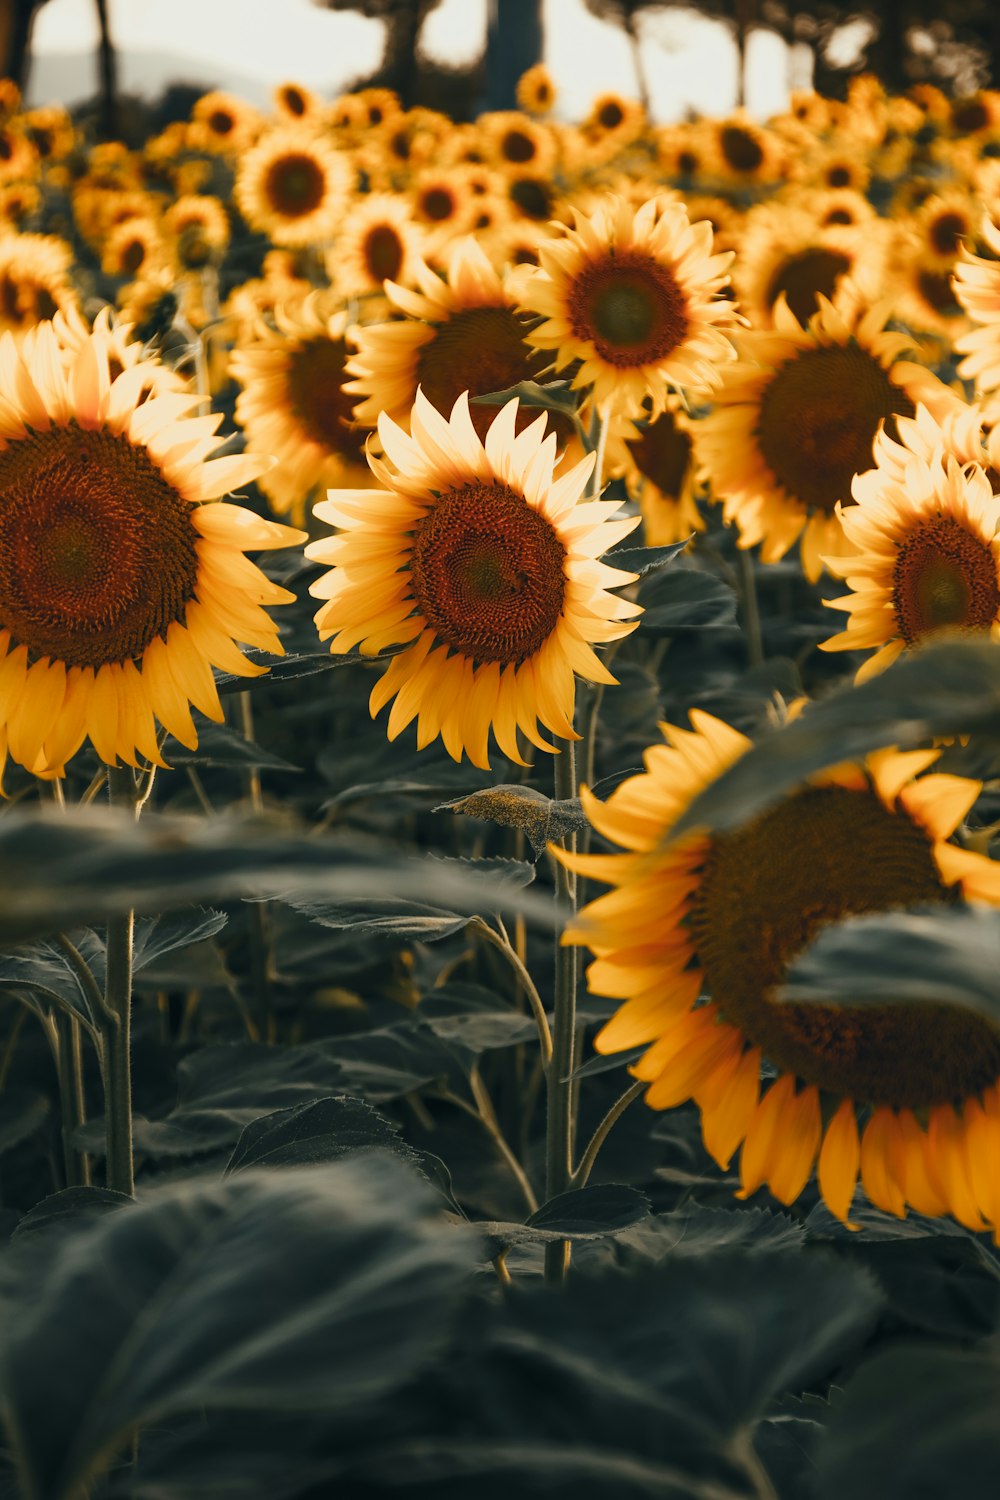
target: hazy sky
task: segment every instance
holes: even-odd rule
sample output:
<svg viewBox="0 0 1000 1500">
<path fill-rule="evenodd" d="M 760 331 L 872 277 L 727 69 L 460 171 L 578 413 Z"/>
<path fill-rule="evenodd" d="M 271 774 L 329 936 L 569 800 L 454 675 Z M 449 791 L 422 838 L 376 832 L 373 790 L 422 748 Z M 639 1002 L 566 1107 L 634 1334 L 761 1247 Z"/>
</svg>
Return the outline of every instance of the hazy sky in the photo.
<svg viewBox="0 0 1000 1500">
<path fill-rule="evenodd" d="M 186 62 L 188 76 L 196 81 L 219 81 L 264 104 L 273 85 L 290 78 L 329 94 L 375 67 L 381 54 L 382 25 L 353 13 L 332 13 L 300 0 L 109 0 L 112 34 L 126 61 L 122 86 L 127 90 L 153 95 L 182 75 L 177 61 Z M 731 109 L 735 96 L 736 52 L 725 30 L 695 13 L 670 11 L 644 18 L 643 51 L 655 114 L 663 121 L 682 117 L 688 107 L 715 114 Z M 635 93 L 635 75 L 625 34 L 595 19 L 579 0 L 545 0 L 545 57 L 560 91 L 560 114 L 579 119 L 598 90 L 608 88 Z M 93 53 L 97 38 L 93 0 L 49 0 L 36 17 L 33 51 L 35 60 L 29 95 L 31 102 L 74 101 L 94 93 Z M 486 23 L 486 0 L 445 0 L 424 26 L 424 46 L 435 58 L 456 63 L 475 57 L 482 48 Z M 763 117 L 783 107 L 790 82 L 787 47 L 774 34 L 758 33 L 750 39 L 748 106 Z"/>
</svg>

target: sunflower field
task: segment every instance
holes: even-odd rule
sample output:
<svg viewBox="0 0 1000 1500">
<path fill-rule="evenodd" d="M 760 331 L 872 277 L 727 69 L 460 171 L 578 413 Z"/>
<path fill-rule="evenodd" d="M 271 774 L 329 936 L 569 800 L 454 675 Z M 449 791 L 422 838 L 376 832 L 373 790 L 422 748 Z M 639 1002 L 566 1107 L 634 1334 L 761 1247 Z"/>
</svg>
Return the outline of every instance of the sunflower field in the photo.
<svg viewBox="0 0 1000 1500">
<path fill-rule="evenodd" d="M 586 1500 L 943 1500 L 995 1495 L 1000 1464 L 1000 619 L 1000 92 L 953 99 L 926 85 L 897 98 L 860 75 L 843 102 L 797 93 L 785 115 L 655 126 L 636 102 L 606 92 L 575 125 L 555 120 L 553 80 L 540 64 L 519 81 L 519 107 L 461 124 L 372 87 L 329 101 L 285 83 L 267 113 L 217 90 L 140 147 L 91 140 L 62 108 L 25 109 L 9 81 L 0 85 L 0 1487 L 1 1500 L 291 1500 L 540 1496 Z"/>
</svg>

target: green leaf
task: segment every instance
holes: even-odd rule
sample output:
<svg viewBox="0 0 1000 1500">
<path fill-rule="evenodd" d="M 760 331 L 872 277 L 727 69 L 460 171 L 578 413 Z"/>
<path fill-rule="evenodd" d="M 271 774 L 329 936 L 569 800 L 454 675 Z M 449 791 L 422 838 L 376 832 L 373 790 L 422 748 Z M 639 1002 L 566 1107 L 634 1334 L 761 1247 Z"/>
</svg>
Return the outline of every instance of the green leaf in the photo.
<svg viewBox="0 0 1000 1500">
<path fill-rule="evenodd" d="M 641 1047 L 624 1052 L 611 1055 L 596 1055 L 568 1076 L 570 1080 L 582 1079 L 623 1068 L 638 1060 L 648 1048 Z"/>
<path fill-rule="evenodd" d="M 1000 736 L 1000 655 L 993 644 L 971 640 L 949 641 L 906 653 L 884 673 L 857 687 L 844 687 L 819 702 L 808 705 L 796 719 L 767 734 L 696 799 L 671 831 L 671 838 L 697 826 L 723 830 L 743 823 L 777 802 L 814 773 L 845 760 L 856 761 L 876 749 L 892 745 L 909 748 L 932 739 L 981 732 Z"/>
<path fill-rule="evenodd" d="M 673 1212 L 654 1215 L 628 1229 L 618 1240 L 619 1252 L 628 1251 L 623 1259 L 654 1263 L 707 1256 L 713 1253 L 736 1251 L 770 1253 L 777 1249 L 793 1249 L 802 1243 L 804 1236 L 803 1226 L 788 1216 L 761 1208 L 747 1209 L 712 1208 L 695 1205 L 687 1205 Z"/>
<path fill-rule="evenodd" d="M 823 929 L 815 941 L 793 961 L 778 999 L 792 1003 L 822 1002 L 842 1005 L 940 1003 L 971 1008 L 1000 1023 L 1000 992 L 996 983 L 1000 968 L 1000 916 L 990 908 L 958 905 L 864 915 Z"/>
<path fill-rule="evenodd" d="M 852 1377 L 841 1400 L 834 1408 L 817 1455 L 816 1500 L 931 1500 L 959 1495 L 983 1500 L 995 1494 L 1000 1463 L 1000 1364 L 995 1351 L 928 1347 L 913 1343 L 877 1354 Z"/>
<path fill-rule="evenodd" d="M 466 927 L 469 915 L 446 910 L 418 901 L 368 896 L 334 903 L 317 900 L 310 895 L 291 892 L 282 895 L 283 902 L 322 926 L 349 932 L 358 936 L 383 936 L 400 940 L 411 939 L 432 942 L 445 938 Z M 535 880 L 535 871 L 531 863 L 500 858 L 475 860 L 432 858 L 427 863 L 436 874 L 443 870 L 453 876 L 467 870 L 474 878 L 495 877 L 498 887 L 520 888 Z"/>
<path fill-rule="evenodd" d="M 252 768 L 293 773 L 299 773 L 301 768 L 247 739 L 227 726 L 206 721 L 198 723 L 198 744 L 196 750 L 191 750 L 169 735 L 162 748 L 163 760 L 171 767 L 189 765 L 202 766 Z"/>
<path fill-rule="evenodd" d="M 224 672 L 216 674 L 216 685 L 220 695 L 251 690 L 260 685 L 278 681 L 287 681 L 314 675 L 357 663 L 380 664 L 409 648 L 404 645 L 390 647 L 370 657 L 357 652 L 336 655 L 327 650 L 292 653 L 277 657 L 258 648 L 244 648 L 244 653 L 250 660 L 268 667 L 267 675 L 253 678 Z"/>
<path fill-rule="evenodd" d="M 80 1186 L 65 1189 L 47 1197 L 31 1209 L 20 1219 L 11 1236 L 13 1243 L 31 1236 L 34 1244 L 34 1236 L 43 1231 L 61 1230 L 70 1224 L 75 1230 L 122 1207 L 133 1207 L 134 1199 L 118 1191 L 102 1187 Z"/>
<path fill-rule="evenodd" d="M 490 821 L 502 826 L 523 829 L 536 855 L 541 855 L 550 841 L 561 841 L 570 833 L 582 831 L 589 826 L 578 799 L 553 800 L 532 788 L 518 784 L 501 784 L 436 806 L 433 811 L 449 811 Z"/>
<path fill-rule="evenodd" d="M 657 574 L 685 551 L 691 540 L 690 535 L 681 542 L 669 546 L 651 547 L 623 547 L 614 550 L 605 555 L 605 561 L 611 566 L 644 577 Z"/>
<path fill-rule="evenodd" d="M 349 1431 L 363 1403 L 386 1398 L 427 1364 L 442 1346 L 476 1254 L 469 1231 L 442 1221 L 433 1189 L 384 1152 L 320 1167 L 238 1173 L 222 1182 L 188 1182 L 151 1192 L 128 1212 L 111 1214 L 67 1240 L 48 1238 L 52 1253 L 22 1268 L 20 1283 L 8 1274 L 2 1293 L 6 1306 L 0 1358 L 0 1404 L 7 1446 L 16 1456 L 22 1493 L 38 1500 L 68 1500 L 91 1488 L 139 1427 L 165 1426 L 185 1414 L 221 1412 L 316 1414 L 326 1431 Z"/>
<path fill-rule="evenodd" d="M 656 575 L 640 589 L 639 598 L 645 609 L 640 622 L 640 632 L 646 635 L 669 636 L 688 631 L 701 631 L 735 627 L 737 622 L 737 601 L 734 591 L 714 575 L 692 568 L 677 567 Z"/>
<path fill-rule="evenodd" d="M 515 399 L 525 406 L 575 415 L 579 404 L 579 393 L 566 381 L 555 381 L 542 385 L 533 381 L 523 381 L 499 391 L 470 397 L 470 404 L 499 406 Z"/>
<path fill-rule="evenodd" d="M 613 1185 L 590 1185 L 558 1195 L 544 1204 L 522 1224 L 494 1222 L 478 1224 L 477 1228 L 488 1236 L 492 1253 L 516 1245 L 547 1244 L 563 1240 L 578 1241 L 595 1240 L 619 1234 L 650 1214 L 650 1204 L 645 1195 L 630 1186 Z"/>
<path fill-rule="evenodd" d="M 280 1167 L 309 1165 L 334 1161 L 359 1150 L 381 1149 L 390 1151 L 411 1165 L 419 1167 L 420 1156 L 399 1139 L 399 1127 L 363 1100 L 342 1095 L 327 1098 L 277 1111 L 255 1121 L 245 1128 L 225 1170 L 225 1175 L 252 1167 Z"/>
<path fill-rule="evenodd" d="M 12 943 L 54 929 L 70 931 L 132 907 L 142 913 L 188 908 L 192 902 L 279 898 L 288 889 L 335 901 L 371 896 L 424 902 L 470 915 L 495 910 L 520 913 L 550 929 L 556 919 L 549 897 L 517 889 L 510 879 L 442 860 L 430 861 L 355 839 L 315 838 L 287 833 L 283 827 L 232 817 L 190 819 L 147 814 L 138 822 L 118 810 L 76 807 L 55 815 L 15 810 L 0 820 L 0 943 Z"/>
</svg>

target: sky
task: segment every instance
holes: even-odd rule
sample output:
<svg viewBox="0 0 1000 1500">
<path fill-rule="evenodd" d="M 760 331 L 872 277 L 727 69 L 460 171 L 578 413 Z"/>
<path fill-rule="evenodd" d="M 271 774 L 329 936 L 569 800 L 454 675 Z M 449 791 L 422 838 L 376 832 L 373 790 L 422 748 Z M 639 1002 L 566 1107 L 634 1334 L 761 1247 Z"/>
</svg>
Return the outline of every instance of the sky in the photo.
<svg viewBox="0 0 1000 1500">
<path fill-rule="evenodd" d="M 124 61 L 122 88 L 153 97 L 168 83 L 185 79 L 232 88 L 255 103 L 265 104 L 274 85 L 291 79 L 329 95 L 376 67 L 382 51 L 382 24 L 350 12 L 334 13 L 301 0 L 109 0 L 112 34 Z M 643 55 L 655 116 L 663 122 L 682 118 L 688 109 L 719 115 L 734 106 L 736 87 L 736 51 L 725 29 L 693 12 L 666 11 L 642 19 Z M 624 32 L 593 17 L 580 0 L 544 0 L 545 58 L 559 89 L 559 114 L 580 119 L 596 92 L 608 88 L 635 95 L 637 80 Z M 28 93 L 30 103 L 74 102 L 94 94 L 97 33 L 93 0 L 49 0 L 37 15 L 33 45 L 34 66 Z M 789 84 L 803 85 L 802 64 L 773 33 L 752 34 L 748 54 L 748 108 L 762 118 L 785 107 Z M 458 65 L 476 57 L 485 38 L 487 0 L 445 0 L 424 25 L 423 46 L 435 58 Z"/>
</svg>

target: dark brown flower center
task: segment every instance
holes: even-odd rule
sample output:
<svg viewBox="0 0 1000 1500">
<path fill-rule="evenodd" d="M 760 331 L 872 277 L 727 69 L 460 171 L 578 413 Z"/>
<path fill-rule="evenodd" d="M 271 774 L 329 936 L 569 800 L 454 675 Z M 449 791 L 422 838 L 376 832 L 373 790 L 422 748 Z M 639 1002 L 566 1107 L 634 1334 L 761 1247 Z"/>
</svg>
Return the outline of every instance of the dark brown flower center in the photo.
<svg viewBox="0 0 1000 1500">
<path fill-rule="evenodd" d="M 554 194 L 549 184 L 542 179 L 530 177 L 519 177 L 510 182 L 508 189 L 508 197 L 523 216 L 537 222 L 547 221 L 552 215 L 554 200 Z"/>
<path fill-rule="evenodd" d="M 613 130 L 622 124 L 625 117 L 621 105 L 615 101 L 608 101 L 599 110 L 597 118 L 601 127 L 607 130 Z"/>
<path fill-rule="evenodd" d="M 129 276 L 135 276 L 146 258 L 147 246 L 139 236 L 129 240 L 122 246 L 119 257 L 119 263 L 121 274 Z"/>
<path fill-rule="evenodd" d="M 476 662 L 520 663 L 538 651 L 555 629 L 563 607 L 565 588 L 565 550 L 551 523 L 518 494 L 501 484 L 474 483 L 441 496 L 415 530 L 410 561 L 412 588 L 417 607 L 441 641 Z"/>
<path fill-rule="evenodd" d="M 399 274 L 404 259 L 404 249 L 398 232 L 390 224 L 375 224 L 365 237 L 363 251 L 366 268 L 370 277 L 379 283 L 386 279 L 395 280 Z"/>
<path fill-rule="evenodd" d="M 738 172 L 752 173 L 760 167 L 764 159 L 764 152 L 760 143 L 754 134 L 738 126 L 728 125 L 721 130 L 719 139 L 721 152 L 728 166 Z"/>
<path fill-rule="evenodd" d="M 139 659 L 154 639 L 165 636 L 170 623 L 184 619 L 187 604 L 194 596 L 198 570 L 197 538 L 188 503 L 167 481 L 144 450 L 123 437 L 69 427 L 13 442 L 0 453 L 0 623 L 18 644 L 27 645 L 32 660 L 47 657 L 81 668 Z"/>
<path fill-rule="evenodd" d="M 235 121 L 233 117 L 228 111 L 217 109 L 210 114 L 208 121 L 209 128 L 215 135 L 228 135 L 234 129 Z"/>
<path fill-rule="evenodd" d="M 864 348 L 853 344 L 810 349 L 797 354 L 780 368 L 761 397 L 757 437 L 763 458 L 782 487 L 804 505 L 832 514 L 838 500 L 850 504 L 853 475 L 873 467 L 873 443 L 880 421 L 895 415 L 913 416 L 914 408 L 904 391 L 893 383 L 877 359 Z"/>
<path fill-rule="evenodd" d="M 318 162 L 307 153 L 291 152 L 276 159 L 268 169 L 265 180 L 265 194 L 271 207 L 286 218 L 297 218 L 313 213 L 323 201 L 326 184 L 325 176 Z"/>
<path fill-rule="evenodd" d="M 941 214 L 932 221 L 930 228 L 930 238 L 933 248 L 944 257 L 957 255 L 962 238 L 968 233 L 969 226 L 962 215 L 954 211 L 950 211 Z"/>
<path fill-rule="evenodd" d="M 774 997 L 792 960 L 828 925 L 853 916 L 955 899 L 940 879 L 928 835 L 902 811 L 889 812 L 874 793 L 831 787 L 800 791 L 741 830 L 713 837 L 689 917 L 697 958 L 726 1019 L 740 1028 L 779 1070 L 859 1102 L 913 1108 L 969 1098 L 1000 1075 L 1000 1031 L 980 1016 L 942 1004 L 844 1006 L 820 1003 L 784 1004 Z"/>
<path fill-rule="evenodd" d="M 532 161 L 537 154 L 537 143 L 528 133 L 520 129 L 514 128 L 505 132 L 501 141 L 501 153 L 505 160 L 520 165 Z"/>
<path fill-rule="evenodd" d="M 662 495 L 674 498 L 680 495 L 690 463 L 692 445 L 688 433 L 678 428 L 672 412 L 667 411 L 647 425 L 638 440 L 627 444 L 640 474 L 649 479 Z"/>
<path fill-rule="evenodd" d="M 955 298 L 952 285 L 951 274 L 947 272 L 936 272 L 923 268 L 918 273 L 916 281 L 918 291 L 928 305 L 936 312 L 946 316 L 954 316 L 960 313 L 961 309 Z"/>
<path fill-rule="evenodd" d="M 852 179 L 851 169 L 845 164 L 838 163 L 830 166 L 826 174 L 826 179 L 829 187 L 835 189 L 848 187 Z"/>
<path fill-rule="evenodd" d="M 435 223 L 447 221 L 457 213 L 458 203 L 456 196 L 448 189 L 442 186 L 436 186 L 422 193 L 419 199 L 419 209 L 425 219 Z"/>
<path fill-rule="evenodd" d="M 349 355 L 344 340 L 319 337 L 305 342 L 291 354 L 288 376 L 289 400 L 294 414 L 310 438 L 328 451 L 355 462 L 363 463 L 365 433 L 353 424 L 353 408 L 357 399 L 344 392 L 345 363 Z"/>
<path fill-rule="evenodd" d="M 569 290 L 567 313 L 575 336 L 592 341 L 602 359 L 622 368 L 633 368 L 664 359 L 684 341 L 690 325 L 685 295 L 670 269 L 643 252 L 627 251 L 586 264 L 575 276 Z"/>
<path fill-rule="evenodd" d="M 283 91 L 283 102 L 289 113 L 298 117 L 304 116 L 307 112 L 307 103 L 301 91 L 293 85 L 289 85 Z"/>
<path fill-rule="evenodd" d="M 800 323 L 805 324 L 818 309 L 819 295 L 832 299 L 842 276 L 851 269 L 852 262 L 849 256 L 841 251 L 820 247 L 813 247 L 795 254 L 782 261 L 773 274 L 766 290 L 765 301 L 772 308 L 783 292 L 790 310 Z"/>
<path fill-rule="evenodd" d="M 972 533 L 954 517 L 938 516 L 921 523 L 905 538 L 898 551 L 893 572 L 893 605 L 900 634 L 911 645 L 944 628 L 986 632 L 995 621 L 1000 607 L 997 566 L 988 542 Z"/>
<path fill-rule="evenodd" d="M 952 121 L 954 129 L 961 133 L 973 133 L 987 127 L 990 119 L 988 110 L 980 98 L 973 96 L 968 98 L 955 101 L 952 112 Z"/>
<path fill-rule="evenodd" d="M 458 396 L 466 390 L 473 396 L 506 390 L 522 381 L 536 379 L 546 362 L 546 356 L 530 347 L 524 340 L 525 323 L 513 309 L 502 307 L 478 307 L 457 311 L 436 328 L 435 337 L 419 349 L 417 360 L 417 379 L 425 395 L 442 414 L 449 415 Z M 473 404 L 469 409 L 477 432 L 482 438 L 500 407 Z M 519 414 L 519 427 L 538 414 L 528 411 Z"/>
</svg>

